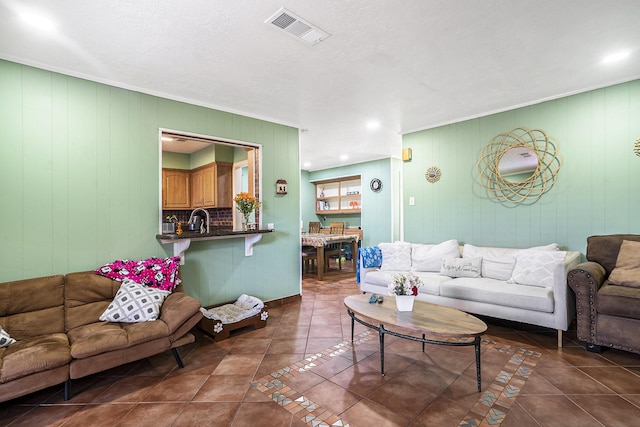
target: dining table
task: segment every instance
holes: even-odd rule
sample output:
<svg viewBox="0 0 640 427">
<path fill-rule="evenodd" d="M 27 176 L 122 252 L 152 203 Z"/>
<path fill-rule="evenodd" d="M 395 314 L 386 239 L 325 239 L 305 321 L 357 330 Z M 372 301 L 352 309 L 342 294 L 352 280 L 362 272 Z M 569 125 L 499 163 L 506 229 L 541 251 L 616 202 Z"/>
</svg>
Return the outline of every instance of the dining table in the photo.
<svg viewBox="0 0 640 427">
<path fill-rule="evenodd" d="M 318 266 L 317 271 L 318 279 L 322 279 L 324 275 L 324 269 L 325 261 L 324 259 L 325 247 L 330 244 L 341 243 L 351 243 L 352 247 L 353 267 L 354 273 L 355 275 L 358 249 L 359 234 L 340 234 L 318 233 L 302 233 L 301 238 L 302 246 L 311 246 L 316 248 Z"/>
</svg>

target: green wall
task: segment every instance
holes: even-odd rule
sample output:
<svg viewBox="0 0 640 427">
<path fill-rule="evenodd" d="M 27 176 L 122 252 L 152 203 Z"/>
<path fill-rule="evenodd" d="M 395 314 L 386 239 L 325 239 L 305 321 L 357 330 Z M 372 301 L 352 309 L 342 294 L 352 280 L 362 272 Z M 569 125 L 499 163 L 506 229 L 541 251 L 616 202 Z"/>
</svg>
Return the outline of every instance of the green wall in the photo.
<svg viewBox="0 0 640 427">
<path fill-rule="evenodd" d="M 204 305 L 235 299 L 243 292 L 268 300 L 300 294 L 299 231 L 299 152 L 298 129 L 110 86 L 0 60 L 0 127 L 3 132 L 0 155 L 0 175 L 2 190 L 0 241 L 0 282 L 92 269 L 119 258 L 139 259 L 154 256 L 172 255 L 172 246 L 162 246 L 155 238 L 159 225 L 160 168 L 158 130 L 164 128 L 262 144 L 263 224 L 274 223 L 276 232 L 265 235 L 255 247 L 253 257 L 244 257 L 244 238 L 191 243 L 182 271 L 186 292 L 199 298 Z M 290 191 L 286 197 L 275 197 L 274 183 L 279 178 L 287 179 Z"/>
<path fill-rule="evenodd" d="M 587 236 L 598 234 L 623 233 L 640 233 L 640 157 L 633 154 L 633 144 L 640 136 L 640 80 L 467 121 L 409 134 L 403 136 L 403 148 L 412 148 L 413 161 L 403 163 L 403 181 L 404 239 L 413 242 L 438 242 L 453 238 L 461 242 L 487 246 L 524 247 L 556 242 L 564 248 L 585 252 Z M 474 168 L 483 147 L 496 135 L 520 126 L 541 129 L 558 141 L 563 163 L 555 186 L 535 204 L 508 207 L 488 199 L 485 191 L 477 183 Z M 438 166 L 442 172 L 441 180 L 433 185 L 425 180 L 424 173 L 429 166 Z M 415 206 L 409 206 L 408 200 L 415 196 Z"/>
<path fill-rule="evenodd" d="M 302 184 L 304 192 L 301 200 L 305 203 L 302 209 L 303 228 L 307 227 L 309 221 L 320 221 L 325 227 L 332 221 L 346 221 L 348 226 L 361 226 L 363 233 L 363 246 L 367 246 L 394 240 L 399 237 L 394 234 L 398 228 L 393 223 L 398 207 L 393 205 L 394 199 L 392 189 L 397 186 L 397 179 L 393 174 L 394 162 L 391 158 L 310 172 L 302 171 Z M 360 225 L 352 215 L 315 215 L 315 187 L 313 182 L 328 179 L 344 177 L 354 175 L 361 175 L 362 188 Z M 383 188 L 379 193 L 372 192 L 368 186 L 373 177 L 382 180 Z"/>
</svg>

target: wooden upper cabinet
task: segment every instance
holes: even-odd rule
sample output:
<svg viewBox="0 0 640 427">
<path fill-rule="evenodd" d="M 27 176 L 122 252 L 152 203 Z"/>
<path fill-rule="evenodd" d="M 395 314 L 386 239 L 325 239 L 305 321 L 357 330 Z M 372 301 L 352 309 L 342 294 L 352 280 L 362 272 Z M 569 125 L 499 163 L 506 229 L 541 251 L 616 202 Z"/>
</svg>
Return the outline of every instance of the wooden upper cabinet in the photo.
<svg viewBox="0 0 640 427">
<path fill-rule="evenodd" d="M 162 169 L 162 191 L 163 209 L 189 209 L 191 205 L 190 194 L 190 171 L 177 169 Z"/>
<path fill-rule="evenodd" d="M 231 197 L 232 187 L 232 164 L 227 163 L 216 162 L 191 170 L 191 208 L 201 207 L 206 208 L 215 208 L 232 207 Z"/>
</svg>

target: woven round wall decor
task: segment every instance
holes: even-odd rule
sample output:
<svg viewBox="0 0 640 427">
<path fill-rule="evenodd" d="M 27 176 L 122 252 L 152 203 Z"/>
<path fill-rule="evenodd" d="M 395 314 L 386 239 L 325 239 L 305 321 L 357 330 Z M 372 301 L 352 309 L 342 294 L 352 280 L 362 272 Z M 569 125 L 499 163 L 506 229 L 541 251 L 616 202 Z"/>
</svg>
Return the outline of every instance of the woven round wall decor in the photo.
<svg viewBox="0 0 640 427">
<path fill-rule="evenodd" d="M 476 168 L 480 184 L 492 199 L 508 205 L 533 204 L 545 193 L 553 187 L 562 164 L 562 159 L 557 150 L 558 143 L 542 130 L 519 127 L 507 132 L 496 135 L 482 150 Z M 538 159 L 538 166 L 527 178 L 520 181 L 513 181 L 503 176 L 500 172 L 498 166 L 501 159 L 508 150 L 517 147 L 523 147 L 529 149 L 535 153 Z"/>
<path fill-rule="evenodd" d="M 634 153 L 638 156 L 640 156 L 640 138 L 638 139 L 637 139 L 634 145 Z"/>
<path fill-rule="evenodd" d="M 433 166 L 428 168 L 425 174 L 425 177 L 428 182 L 433 183 L 438 182 L 441 177 L 441 171 L 437 166 Z"/>
</svg>

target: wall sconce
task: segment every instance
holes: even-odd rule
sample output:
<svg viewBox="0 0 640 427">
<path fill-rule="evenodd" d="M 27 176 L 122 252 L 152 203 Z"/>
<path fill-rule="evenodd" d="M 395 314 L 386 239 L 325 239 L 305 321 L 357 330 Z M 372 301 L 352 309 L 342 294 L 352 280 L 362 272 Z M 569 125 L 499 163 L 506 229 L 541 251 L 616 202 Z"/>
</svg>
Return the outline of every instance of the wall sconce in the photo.
<svg viewBox="0 0 640 427">
<path fill-rule="evenodd" d="M 276 183 L 276 194 L 287 194 L 287 181 L 283 179 L 278 179 Z"/>
<path fill-rule="evenodd" d="M 640 138 L 638 139 L 637 139 L 634 145 L 634 153 L 638 156 L 640 156 Z"/>
<path fill-rule="evenodd" d="M 403 148 L 402 151 L 402 160 L 405 161 L 411 161 L 412 157 L 412 149 L 410 148 Z"/>
</svg>

